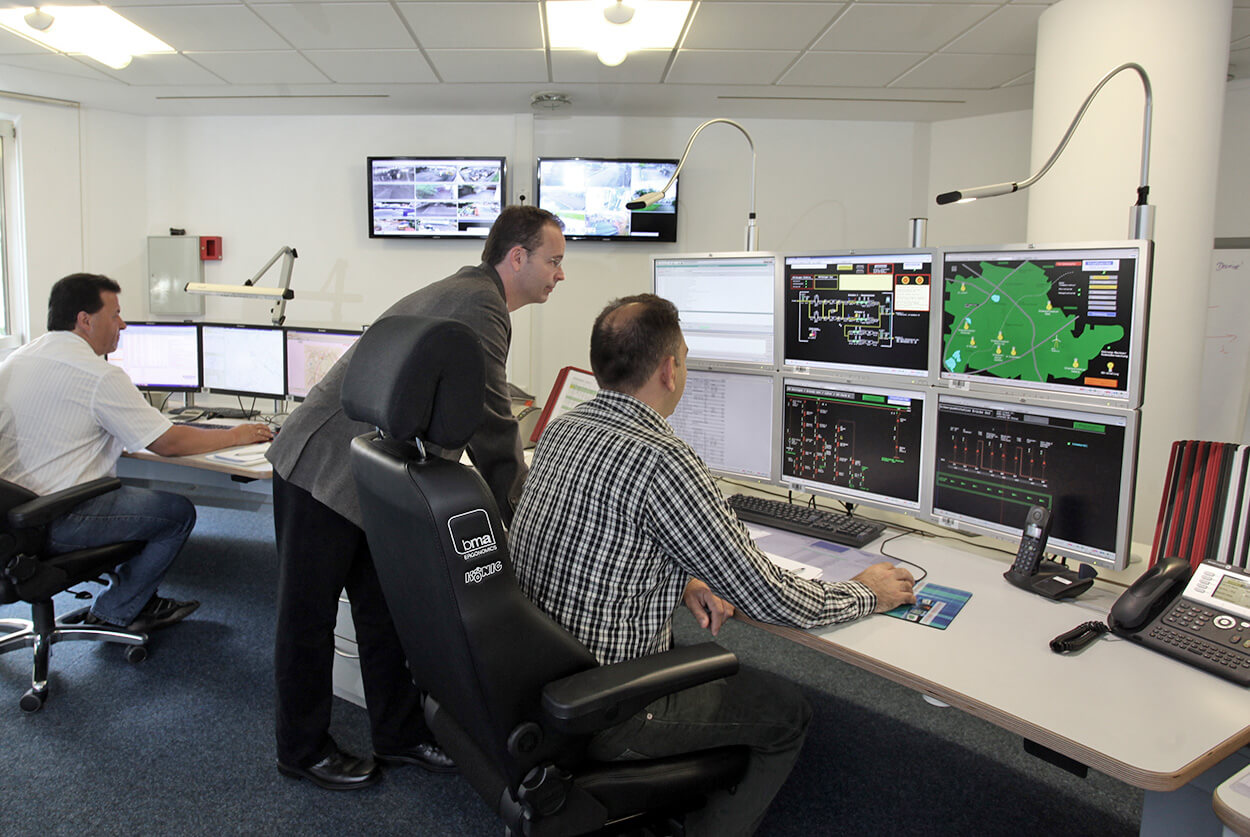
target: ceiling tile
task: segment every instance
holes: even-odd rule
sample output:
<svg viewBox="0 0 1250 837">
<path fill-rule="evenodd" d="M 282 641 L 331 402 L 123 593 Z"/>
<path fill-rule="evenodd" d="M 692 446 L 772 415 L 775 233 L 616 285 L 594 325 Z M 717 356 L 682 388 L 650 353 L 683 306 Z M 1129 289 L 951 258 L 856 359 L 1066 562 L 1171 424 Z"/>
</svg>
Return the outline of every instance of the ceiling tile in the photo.
<svg viewBox="0 0 1250 837">
<path fill-rule="evenodd" d="M 852 5 L 813 48 L 819 50 L 845 51 L 926 52 L 935 51 L 988 15 L 996 7 L 987 5 L 944 5 L 928 3 L 924 4 L 904 4 Z"/>
<path fill-rule="evenodd" d="M 597 83 L 606 84 L 635 83 L 656 84 L 660 82 L 671 51 L 667 50 L 648 50 L 631 52 L 623 63 L 615 67 L 609 67 L 601 63 L 594 52 L 582 50 L 551 50 L 552 80 L 558 83 Z"/>
<path fill-rule="evenodd" d="M 945 47 L 944 51 L 960 53 L 980 53 L 1034 55 L 1036 50 L 1037 20 L 1047 7 L 1036 5 L 1003 6 Z"/>
<path fill-rule="evenodd" d="M 683 49 L 745 49 L 760 50 L 805 48 L 829 23 L 842 7 L 841 3 L 736 2 L 732 3 L 703 3 L 699 6 L 683 43 Z"/>
<path fill-rule="evenodd" d="M 896 88 L 983 89 L 993 89 L 1015 79 L 1033 68 L 1032 56 L 994 55 L 971 55 L 940 53 L 929 58 L 890 86 Z"/>
<path fill-rule="evenodd" d="M 323 84 L 327 82 L 326 76 L 299 54 L 291 51 L 283 52 L 203 52 L 187 53 L 188 57 L 232 84 Z"/>
<path fill-rule="evenodd" d="M 174 54 L 151 55 L 135 56 L 128 67 L 121 70 L 106 70 L 110 75 L 128 84 L 139 86 L 201 85 L 214 85 L 225 84 L 224 80 L 182 55 Z"/>
<path fill-rule="evenodd" d="M 0 29 L 0 55 L 11 54 L 38 54 L 48 52 L 46 49 L 26 39 L 4 30 Z"/>
<path fill-rule="evenodd" d="M 486 83 L 503 81 L 527 83 L 546 82 L 548 78 L 545 52 L 541 50 L 427 50 L 435 69 L 444 81 L 456 83 L 467 82 Z"/>
<path fill-rule="evenodd" d="M 68 56 L 44 51 L 41 55 L 12 55 L 0 56 L 0 64 L 59 75 L 112 82 L 117 82 L 103 72 L 103 64 L 98 70 L 89 65 L 90 59 L 77 60 Z"/>
<path fill-rule="evenodd" d="M 307 2 L 256 5 L 255 11 L 292 45 L 298 49 L 331 49 L 403 48 L 416 46 L 390 3 L 372 2 L 350 2 L 316 3 Z"/>
<path fill-rule="evenodd" d="M 145 7 L 127 8 L 124 16 L 176 49 L 186 51 L 258 50 L 287 48 L 288 44 L 251 10 L 242 6 L 202 6 L 175 6 Z"/>
<path fill-rule="evenodd" d="M 807 52 L 778 82 L 784 85 L 857 87 L 883 87 L 926 58 L 924 53 L 889 53 Z"/>
<path fill-rule="evenodd" d="M 406 50 L 359 50 L 305 51 L 303 55 L 334 81 L 340 83 L 433 83 L 439 81 L 419 49 Z"/>
<path fill-rule="evenodd" d="M 666 79 L 668 83 L 740 85 L 771 85 L 781 73 L 796 57 L 799 53 L 788 51 L 703 51 L 682 49 L 678 54 Z"/>
<path fill-rule="evenodd" d="M 1231 30 L 1231 40 L 1235 42 L 1250 35 L 1250 8 L 1235 8 L 1232 13 Z"/>
<path fill-rule="evenodd" d="M 400 13 L 408 22 L 422 46 L 433 49 L 452 48 L 502 49 L 543 49 L 544 45 L 539 5 L 535 3 L 501 2 L 477 2 L 468 7 L 462 2 L 403 2 L 399 4 Z"/>
</svg>

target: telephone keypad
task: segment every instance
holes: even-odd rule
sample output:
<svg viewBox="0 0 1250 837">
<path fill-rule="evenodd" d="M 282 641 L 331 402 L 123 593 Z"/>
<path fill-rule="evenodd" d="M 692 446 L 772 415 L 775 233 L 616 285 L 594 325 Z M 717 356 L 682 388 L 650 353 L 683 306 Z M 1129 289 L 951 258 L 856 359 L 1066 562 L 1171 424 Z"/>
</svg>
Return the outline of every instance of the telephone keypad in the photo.
<svg viewBox="0 0 1250 837">
<path fill-rule="evenodd" d="M 1243 632 L 1237 632 L 1237 621 L 1218 612 L 1181 598 L 1165 611 L 1160 619 L 1139 637 L 1144 644 L 1196 666 L 1243 685 L 1250 685 L 1250 653 L 1243 649 L 1250 649 L 1250 639 L 1244 639 Z"/>
</svg>

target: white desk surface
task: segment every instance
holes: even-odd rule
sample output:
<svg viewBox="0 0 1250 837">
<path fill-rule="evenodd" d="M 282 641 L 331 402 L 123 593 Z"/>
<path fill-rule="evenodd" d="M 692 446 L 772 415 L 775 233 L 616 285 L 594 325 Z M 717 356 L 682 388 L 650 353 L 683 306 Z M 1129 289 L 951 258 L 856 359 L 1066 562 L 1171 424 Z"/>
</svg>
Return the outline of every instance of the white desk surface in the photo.
<svg viewBox="0 0 1250 837">
<path fill-rule="evenodd" d="M 1213 808 L 1220 821 L 1231 831 L 1243 837 L 1250 837 L 1250 766 L 1247 766 L 1217 787 L 1213 799 Z"/>
<path fill-rule="evenodd" d="M 241 465 L 222 462 L 211 459 L 209 454 L 198 454 L 182 456 L 162 456 L 145 449 L 135 452 L 126 452 L 124 457 L 147 462 L 161 463 L 193 469 L 217 472 L 248 479 L 272 479 L 272 467 L 268 461 L 250 465 Z"/>
<path fill-rule="evenodd" d="M 1048 641 L 1086 621 L 1103 621 L 1122 588 L 1099 583 L 1075 602 L 1054 602 L 1011 586 L 1001 577 L 1009 562 L 978 554 L 957 544 L 912 535 L 890 542 L 887 552 L 920 565 L 930 571 L 926 581 L 972 592 L 972 597 L 945 631 L 881 615 L 842 625 L 806 631 L 761 624 L 763 628 L 927 694 L 1063 754 L 1122 781 L 1149 790 L 1173 790 L 1250 742 L 1250 691 L 1125 640 L 1107 634 L 1075 655 L 1054 654 Z"/>
</svg>

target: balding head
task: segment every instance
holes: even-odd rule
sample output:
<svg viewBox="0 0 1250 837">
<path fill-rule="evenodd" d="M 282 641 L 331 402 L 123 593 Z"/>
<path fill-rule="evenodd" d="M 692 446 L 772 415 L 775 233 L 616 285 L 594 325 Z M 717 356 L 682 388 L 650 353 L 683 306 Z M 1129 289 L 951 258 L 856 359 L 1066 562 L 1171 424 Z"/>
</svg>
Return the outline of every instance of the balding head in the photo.
<svg viewBox="0 0 1250 837">
<path fill-rule="evenodd" d="M 592 369 L 601 388 L 633 394 L 643 387 L 666 357 L 678 355 L 682 334 L 677 310 L 671 302 L 652 294 L 641 294 L 621 298 L 609 303 L 597 317 L 592 330 L 590 352 Z"/>
</svg>

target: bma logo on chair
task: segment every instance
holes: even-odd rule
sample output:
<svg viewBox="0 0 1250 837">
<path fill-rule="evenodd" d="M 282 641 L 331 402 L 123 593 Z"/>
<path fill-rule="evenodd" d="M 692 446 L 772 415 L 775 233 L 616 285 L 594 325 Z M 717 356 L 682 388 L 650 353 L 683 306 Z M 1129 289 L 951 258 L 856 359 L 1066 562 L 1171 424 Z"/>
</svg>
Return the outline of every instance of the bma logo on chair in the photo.
<svg viewBox="0 0 1250 837">
<path fill-rule="evenodd" d="M 496 551 L 498 547 L 487 512 L 482 508 L 453 516 L 448 521 L 449 530 L 454 549 L 467 561 L 472 560 Z"/>
</svg>

